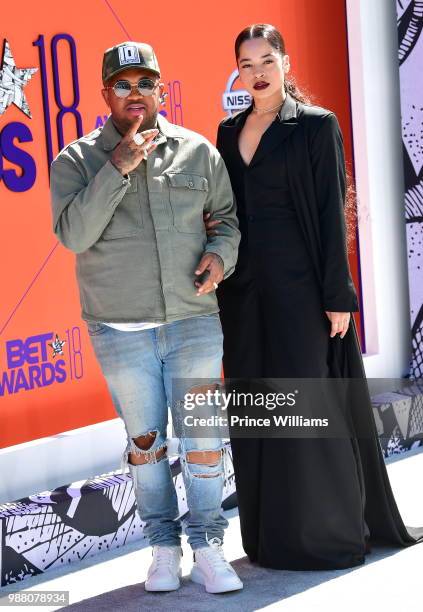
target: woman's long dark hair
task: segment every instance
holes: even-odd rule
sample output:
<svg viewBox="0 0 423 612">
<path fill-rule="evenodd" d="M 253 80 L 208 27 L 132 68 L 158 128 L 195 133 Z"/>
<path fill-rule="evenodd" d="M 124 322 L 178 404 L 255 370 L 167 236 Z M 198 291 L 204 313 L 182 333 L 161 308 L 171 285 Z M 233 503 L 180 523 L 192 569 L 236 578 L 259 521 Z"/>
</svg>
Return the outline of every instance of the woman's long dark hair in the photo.
<svg viewBox="0 0 423 612">
<path fill-rule="evenodd" d="M 273 25 L 260 23 L 248 26 L 241 31 L 236 38 L 235 43 L 235 56 L 238 63 L 241 44 L 246 41 L 256 38 L 263 38 L 270 44 L 272 48 L 278 51 L 282 56 L 286 54 L 285 42 L 280 32 Z M 351 174 L 347 168 L 346 173 L 346 195 L 344 208 L 346 225 L 346 244 L 348 252 L 350 253 L 357 224 L 356 201 L 356 194 Z M 290 76 L 285 76 L 284 85 L 285 91 L 291 95 L 294 99 L 303 104 L 310 105 L 313 103 L 314 97 L 299 87 L 294 77 Z"/>
</svg>

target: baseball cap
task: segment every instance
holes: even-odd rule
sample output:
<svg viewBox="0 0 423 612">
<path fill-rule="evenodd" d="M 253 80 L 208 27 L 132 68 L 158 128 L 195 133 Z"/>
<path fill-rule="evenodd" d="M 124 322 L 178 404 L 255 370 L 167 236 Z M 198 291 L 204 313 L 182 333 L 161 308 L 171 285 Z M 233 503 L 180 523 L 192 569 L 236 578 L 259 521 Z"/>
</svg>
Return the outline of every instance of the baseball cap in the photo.
<svg viewBox="0 0 423 612">
<path fill-rule="evenodd" d="M 142 68 L 150 70 L 160 77 L 160 71 L 157 59 L 154 51 L 150 44 L 130 41 L 126 41 L 114 46 L 106 50 L 103 57 L 102 76 L 103 83 L 107 81 L 116 74 L 128 68 Z"/>
</svg>

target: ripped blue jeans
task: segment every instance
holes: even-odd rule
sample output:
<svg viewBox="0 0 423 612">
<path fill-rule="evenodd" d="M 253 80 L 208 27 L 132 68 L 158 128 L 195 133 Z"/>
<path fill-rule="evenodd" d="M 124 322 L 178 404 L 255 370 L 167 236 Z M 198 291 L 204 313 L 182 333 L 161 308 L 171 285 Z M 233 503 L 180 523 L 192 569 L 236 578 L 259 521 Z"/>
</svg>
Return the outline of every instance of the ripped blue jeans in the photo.
<svg viewBox="0 0 423 612">
<path fill-rule="evenodd" d="M 171 409 L 173 422 L 181 421 L 183 408 L 180 397 L 173 397 L 175 386 L 171 382 L 176 379 L 220 379 L 223 339 L 219 314 L 197 316 L 141 331 L 119 331 L 101 323 L 87 322 L 89 336 L 112 397 L 115 409 L 124 422 L 128 440 L 122 464 L 128 464 L 132 477 L 140 519 L 145 523 L 144 531 L 151 545 L 180 546 L 181 524 L 175 488 L 166 452 L 157 459 L 154 452 L 167 446 L 168 405 Z M 223 534 L 228 522 L 221 512 L 222 493 L 225 475 L 225 451 L 220 437 L 211 437 L 209 433 L 205 439 L 182 435 L 179 439 L 179 453 L 189 512 L 186 520 L 185 529 L 189 544 L 194 549 L 207 545 L 209 539 L 216 538 L 223 542 Z M 210 465 L 188 461 L 189 451 L 220 450 L 219 462 Z M 148 450 L 142 450 L 133 440 L 150 432 L 156 435 Z M 132 464 L 128 459 L 128 453 L 145 454 L 146 463 Z M 213 407 L 203 407 L 201 416 L 208 417 L 215 413 Z"/>
</svg>

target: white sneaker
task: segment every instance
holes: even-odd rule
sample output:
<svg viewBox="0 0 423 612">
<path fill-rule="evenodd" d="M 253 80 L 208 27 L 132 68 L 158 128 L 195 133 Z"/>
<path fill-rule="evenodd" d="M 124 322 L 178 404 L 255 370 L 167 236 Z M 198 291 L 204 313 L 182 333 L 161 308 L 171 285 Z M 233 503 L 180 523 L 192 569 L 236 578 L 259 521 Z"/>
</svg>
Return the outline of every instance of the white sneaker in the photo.
<svg viewBox="0 0 423 612">
<path fill-rule="evenodd" d="M 212 593 L 220 593 L 242 589 L 243 584 L 230 564 L 225 560 L 220 538 L 212 538 L 207 546 L 199 548 L 194 551 L 194 564 L 190 576 L 191 580 L 196 583 L 203 584 L 207 592 Z"/>
<path fill-rule="evenodd" d="M 157 545 L 153 547 L 153 561 L 149 568 L 145 585 L 145 590 L 150 591 L 168 591 L 177 590 L 180 586 L 181 569 L 180 567 L 182 552 L 181 546 L 163 546 Z"/>
</svg>

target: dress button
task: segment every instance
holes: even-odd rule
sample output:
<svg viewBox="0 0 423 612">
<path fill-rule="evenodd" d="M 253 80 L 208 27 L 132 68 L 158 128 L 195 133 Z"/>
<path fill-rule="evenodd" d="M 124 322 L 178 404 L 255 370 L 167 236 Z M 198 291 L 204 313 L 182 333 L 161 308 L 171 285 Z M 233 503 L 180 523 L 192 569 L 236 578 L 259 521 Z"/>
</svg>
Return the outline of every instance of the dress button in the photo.
<svg viewBox="0 0 423 612">
<path fill-rule="evenodd" d="M 255 218 L 254 215 L 248 215 L 248 220 L 251 222 L 253 222 Z"/>
</svg>

